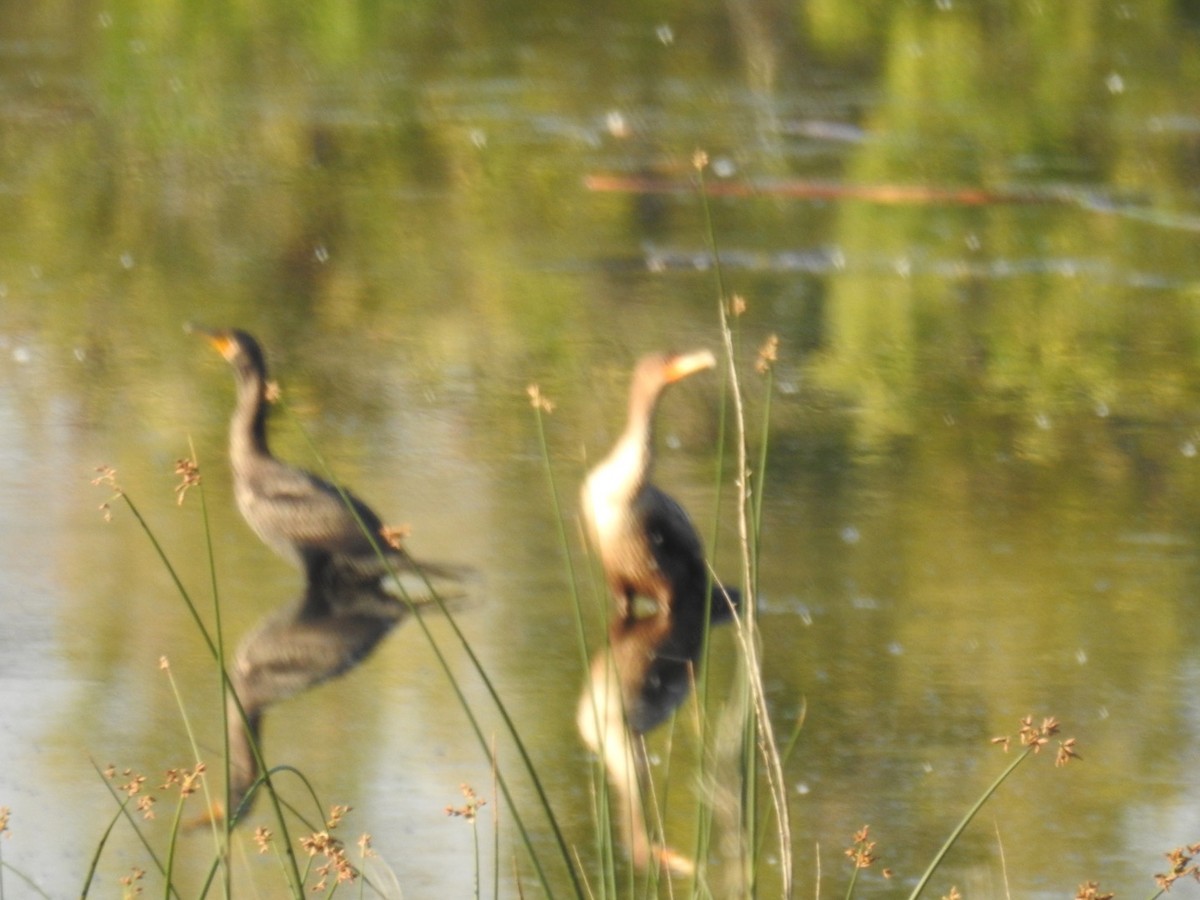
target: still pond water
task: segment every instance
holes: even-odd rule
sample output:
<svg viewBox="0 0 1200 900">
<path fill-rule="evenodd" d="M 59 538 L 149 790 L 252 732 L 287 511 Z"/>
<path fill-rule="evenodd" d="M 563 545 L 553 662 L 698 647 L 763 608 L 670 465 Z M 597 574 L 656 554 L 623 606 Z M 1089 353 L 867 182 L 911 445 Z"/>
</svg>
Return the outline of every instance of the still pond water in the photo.
<svg viewBox="0 0 1200 900">
<path fill-rule="evenodd" d="M 1065 897 L 1089 879 L 1122 896 L 1149 896 L 1165 850 L 1200 839 L 1200 17 L 1191 2 L 845 3 L 553 3 L 246 3 L 118 2 L 2 4 L 0 46 L 0 804 L 13 810 L 2 858 L 5 891 L 77 895 L 115 804 L 92 764 L 160 775 L 193 762 L 185 721 L 158 660 L 166 654 L 202 755 L 219 769 L 219 704 L 211 664 L 168 573 L 129 512 L 89 483 L 96 465 L 111 464 L 207 616 L 211 592 L 200 494 L 175 505 L 173 463 L 193 446 L 201 464 L 225 632 L 231 642 L 297 592 L 297 575 L 256 540 L 235 512 L 224 445 L 233 386 L 226 364 L 180 328 L 187 319 L 246 327 L 262 339 L 291 413 L 272 417 L 277 453 L 315 469 L 311 446 L 390 522 L 410 525 L 416 554 L 466 564 L 480 573 L 459 622 L 512 713 L 585 872 L 596 872 L 586 757 L 572 722 L 583 677 L 569 572 L 527 385 L 536 382 L 555 405 L 544 426 L 571 557 L 589 605 L 596 598 L 576 528 L 576 485 L 620 429 L 630 364 L 649 349 L 719 347 L 718 284 L 689 164 L 695 148 L 707 149 L 725 288 L 746 298 L 738 357 L 757 459 L 768 382 L 753 372 L 756 348 L 777 334 L 763 507 L 760 600 L 766 701 L 781 740 L 803 725 L 785 769 L 798 895 L 842 896 L 850 875 L 841 851 L 866 822 L 894 879 L 863 873 L 860 896 L 904 896 L 962 813 L 1008 760 L 989 739 L 1014 732 L 1022 715 L 1059 716 L 1084 760 L 1061 771 L 1041 757 L 1017 774 L 970 828 L 929 890 L 975 897 Z M 357 670 L 272 710 L 264 734 L 269 760 L 302 770 L 325 800 L 353 805 L 347 843 L 365 830 L 408 897 L 469 897 L 474 871 L 470 827 L 445 815 L 464 782 L 491 798 L 491 772 L 425 636 L 409 622 Z M 729 458 L 717 489 L 722 377 L 708 373 L 673 389 L 661 407 L 658 480 L 690 508 L 727 579 L 737 574 Z M 688 847 L 695 821 L 695 753 L 674 760 L 665 828 Z M 118 826 L 97 871 L 98 896 L 119 896 L 118 878 L 147 857 L 125 825 Z M 487 697 L 442 621 L 429 626 L 489 732 L 498 729 Z M 256 854 L 246 830 L 234 847 L 236 882 L 270 896 L 280 883 L 277 864 Z M 539 891 L 502 808 L 501 895 Z M 724 631 L 714 637 L 709 675 L 715 705 L 729 688 L 737 647 Z M 186 836 L 179 878 L 194 890 L 211 856 L 201 835 Z M 519 804 L 532 811 L 533 795 L 501 740 Z M 533 842 L 553 859 L 550 829 L 530 811 Z M 161 850 L 171 813 L 164 810 L 149 830 Z M 484 870 L 491 872 L 491 817 L 483 816 Z M 650 747 L 662 772 L 670 752 L 661 734 Z"/>
</svg>

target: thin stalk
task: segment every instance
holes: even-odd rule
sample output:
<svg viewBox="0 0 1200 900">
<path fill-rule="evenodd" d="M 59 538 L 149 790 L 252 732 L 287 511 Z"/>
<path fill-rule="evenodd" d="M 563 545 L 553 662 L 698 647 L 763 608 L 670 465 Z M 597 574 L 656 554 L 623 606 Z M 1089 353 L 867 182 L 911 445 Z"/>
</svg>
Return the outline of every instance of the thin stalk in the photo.
<svg viewBox="0 0 1200 900">
<path fill-rule="evenodd" d="M 227 671 L 222 621 L 219 584 L 217 576 L 211 524 L 204 487 L 202 479 L 198 484 L 202 519 L 213 604 L 214 626 L 218 670 L 222 673 Z M 219 708 L 221 712 L 223 773 L 225 788 L 224 808 L 229 811 L 231 776 L 230 739 L 228 704 L 229 684 L 224 676 L 219 681 Z M 227 814 L 223 823 L 223 839 L 218 845 L 220 858 L 224 861 L 224 896 L 229 899 L 232 894 L 232 869 L 229 863 L 229 849 L 233 825 L 233 818 Z M 199 462 L 193 442 L 189 435 L 189 447 L 192 464 L 199 470 Z M 205 779 L 205 790 L 206 802 L 212 803 L 208 798 L 207 783 Z"/>
<path fill-rule="evenodd" d="M 854 865 L 852 875 L 848 887 L 846 895 L 846 900 L 851 900 L 861 867 Z"/>
<path fill-rule="evenodd" d="M 493 891 L 492 896 L 493 900 L 500 900 L 500 845 L 499 804 L 497 800 L 497 780 L 498 762 L 495 744 L 495 738 L 493 734 L 491 760 L 492 784 L 493 853 Z"/>
<path fill-rule="evenodd" d="M 200 753 L 186 709 L 171 670 L 164 657 L 163 665 L 184 726 L 193 755 L 194 760 L 200 761 Z M 170 834 L 169 844 L 167 854 L 167 866 L 165 877 L 167 888 L 171 887 L 180 824 L 185 797 L 181 791 L 180 799 Z M 201 783 L 204 789 L 205 801 L 209 803 L 208 797 L 207 780 L 202 778 Z"/>
<path fill-rule="evenodd" d="M 537 387 L 528 389 L 533 401 L 538 438 L 559 536 L 561 552 L 566 563 L 575 616 L 576 635 L 581 664 L 585 673 L 590 673 L 591 665 L 578 576 L 573 563 L 561 500 L 554 476 L 543 414 L 548 408 Z M 601 897 L 616 895 L 615 879 L 616 875 L 614 848 L 609 802 L 607 774 L 602 760 L 597 760 L 592 769 L 596 847 L 603 877 L 600 882 Z M 593 711 L 596 717 L 595 730 L 600 734 L 599 709 L 593 696 Z M 583 534 L 583 545 L 588 547 L 587 536 Z"/>
<path fill-rule="evenodd" d="M 104 773 L 95 762 L 91 760 L 93 767 L 112 797 L 119 803 L 119 809 L 104 834 L 93 858 L 81 897 L 86 897 L 104 846 L 115 823 L 123 816 L 129 823 L 158 872 L 165 876 L 166 870 L 136 821 L 132 817 L 127 807 L 131 797 L 121 798 Z M 171 891 L 178 899 L 179 893 L 171 886 Z"/>
<path fill-rule="evenodd" d="M 716 480 L 713 523 L 710 535 L 710 559 L 717 556 L 720 531 L 722 486 L 724 477 L 728 422 L 729 371 L 722 366 L 718 408 L 717 452 L 715 476 Z M 702 154 L 697 153 L 695 159 L 700 199 L 705 223 L 707 240 L 713 259 L 721 326 L 725 327 L 725 306 L 727 295 L 724 273 L 721 264 L 713 216 L 708 197 L 703 170 L 706 163 Z M 697 830 L 695 854 L 696 870 L 691 887 L 692 896 L 696 895 L 703 881 L 704 860 L 707 856 L 706 849 L 711 841 L 713 808 L 708 802 L 700 812 Z M 711 619 L 711 605 L 706 605 L 701 654 L 702 670 L 696 685 L 698 703 L 701 710 L 707 709 L 708 696 L 709 646 Z M 698 739 L 699 746 L 704 747 L 707 741 L 706 721 L 702 716 Z M 745 777 L 746 767 L 743 763 L 743 793 L 752 785 L 753 779 Z M 706 777 L 707 754 L 702 754 L 700 778 Z M 710 573 L 708 591 L 718 582 L 715 573 Z"/>
<path fill-rule="evenodd" d="M 546 791 L 512 717 L 480 660 L 440 596 L 429 581 L 425 578 L 427 588 L 446 620 L 455 638 L 482 682 L 515 746 L 545 813 L 569 876 L 576 897 L 583 898 L 583 892 L 565 837 L 555 816 Z M 348 510 L 354 515 L 361 529 L 400 588 L 422 633 L 444 673 L 483 752 L 488 753 L 488 740 L 445 655 L 425 621 L 418 606 L 408 597 L 401 580 L 384 553 L 377 536 L 366 527 L 345 490 L 336 480 L 327 463 L 316 449 L 307 431 L 285 404 L 281 403 L 297 428 L 329 481 L 334 484 Z M 539 878 L 548 894 L 553 894 L 548 879 L 520 813 L 504 778 L 498 772 L 497 779 Z"/>
<path fill-rule="evenodd" d="M 995 780 L 983 793 L 959 822 L 933 859 L 909 896 L 909 900 L 916 900 L 924 890 L 932 876 L 963 832 L 984 805 L 1018 766 L 1036 749 L 1038 745 L 1034 744 L 1028 746 Z"/>
<path fill-rule="evenodd" d="M 755 846 L 759 818 L 757 812 L 755 766 L 749 757 L 755 734 L 776 813 L 784 897 L 790 898 L 792 894 L 790 827 L 782 769 L 761 683 L 761 661 L 759 657 L 754 588 L 757 580 L 756 559 L 749 522 L 750 500 L 749 473 L 744 404 L 736 366 L 735 332 L 730 326 L 724 282 L 720 266 L 716 265 L 719 293 L 719 316 L 730 385 L 736 438 L 738 473 L 735 482 L 738 490 L 737 521 L 742 554 L 742 582 L 745 588 L 743 602 L 744 628 L 739 620 L 738 636 L 743 645 L 747 688 L 753 700 L 746 724 L 746 815 L 751 847 Z M 716 256 L 715 228 L 705 185 L 703 160 L 698 157 L 696 166 L 710 244 Z M 750 894 L 755 892 L 757 860 L 751 858 Z"/>
<path fill-rule="evenodd" d="M 126 808 L 131 798 L 127 797 L 121 803 L 117 813 L 113 817 L 101 837 L 92 858 L 81 893 L 81 900 L 86 900 L 92 883 L 94 879 L 96 870 L 104 848 L 116 824 L 126 812 Z"/>
<path fill-rule="evenodd" d="M 52 900 L 51 896 L 47 893 L 29 876 L 20 870 L 0 860 L 0 871 L 7 869 L 20 879 L 34 892 L 46 900 Z M 0 900 L 3 900 L 3 893 L 0 893 Z"/>
<path fill-rule="evenodd" d="M 196 607 L 178 574 L 153 531 L 132 499 L 122 490 L 118 490 L 118 495 L 132 513 L 166 569 L 214 659 L 220 658 L 217 646 L 200 616 Z M 288 834 L 288 829 L 279 800 L 273 788 L 268 781 L 269 793 L 285 845 L 296 896 L 303 896 L 303 881 L 300 877 L 299 865 Z M 257 741 L 250 740 L 251 747 L 261 768 L 266 769 Z M 234 691 L 233 694 L 239 712 L 248 728 L 248 721 L 240 700 Z M 231 688 L 227 671 L 223 666 L 220 671 L 222 679 Z"/>
</svg>

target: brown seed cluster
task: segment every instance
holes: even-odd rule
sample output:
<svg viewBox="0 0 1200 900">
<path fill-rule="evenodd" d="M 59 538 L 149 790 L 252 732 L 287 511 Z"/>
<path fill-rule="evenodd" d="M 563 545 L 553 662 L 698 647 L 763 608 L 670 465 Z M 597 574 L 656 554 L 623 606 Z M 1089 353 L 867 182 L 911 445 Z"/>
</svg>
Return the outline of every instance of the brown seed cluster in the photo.
<svg viewBox="0 0 1200 900">
<path fill-rule="evenodd" d="M 359 874 L 347 858 L 343 842 L 329 833 L 335 829 L 350 810 L 350 806 L 336 805 L 331 808 L 326 821 L 326 830 L 315 832 L 308 836 L 300 838 L 301 846 L 310 857 L 323 856 L 326 862 L 314 869 L 320 880 L 310 889 L 314 892 L 327 890 L 331 876 L 337 884 L 353 882 Z M 266 845 L 270 840 L 270 832 L 263 828 L 264 835 L 260 841 L 257 831 L 254 839 L 259 842 L 260 852 L 266 852 Z M 364 834 L 357 842 L 365 856 L 369 854 L 370 837 Z"/>
<path fill-rule="evenodd" d="M 353 882 L 358 875 L 346 856 L 342 842 L 327 831 L 319 831 L 300 839 L 300 844 L 310 857 L 323 856 L 326 862 L 314 868 L 320 880 L 310 889 L 314 892 L 319 892 L 327 889 L 330 876 L 334 877 L 336 884 Z"/>
<path fill-rule="evenodd" d="M 539 385 L 532 384 L 527 387 L 527 393 L 530 398 L 532 407 L 548 414 L 553 412 L 555 407 L 554 403 L 542 394 Z"/>
<path fill-rule="evenodd" d="M 198 464 L 191 458 L 181 458 L 176 460 L 174 470 L 175 474 L 181 478 L 180 482 L 174 489 L 176 496 L 177 505 L 182 506 L 187 492 L 191 488 L 200 485 L 200 473 Z"/>
<path fill-rule="evenodd" d="M 1032 716 L 1025 716 L 1020 723 L 1017 737 L 1021 746 L 1031 749 L 1034 754 L 1040 753 L 1041 749 L 1048 744 L 1051 738 L 1060 731 L 1060 722 L 1054 717 L 1044 718 L 1040 726 L 1034 724 Z M 1066 766 L 1071 760 L 1082 759 L 1076 748 L 1077 741 L 1074 737 L 1059 742 L 1055 760 L 1056 767 Z M 991 739 L 991 743 L 1001 745 L 1006 753 L 1009 749 L 1013 739 L 1009 736 L 999 736 Z"/>
<path fill-rule="evenodd" d="M 856 869 L 866 869 L 879 859 L 873 852 L 876 846 L 876 842 L 869 839 L 869 825 L 864 825 L 859 831 L 854 834 L 851 847 L 847 848 L 844 853 L 853 863 Z"/>
<path fill-rule="evenodd" d="M 1100 891 L 1099 883 L 1094 881 L 1082 883 L 1077 890 L 1075 900 L 1112 900 L 1114 894 L 1110 892 L 1106 893 Z"/>
<path fill-rule="evenodd" d="M 412 531 L 411 526 L 407 524 L 403 524 L 398 526 L 383 526 L 380 530 L 380 536 L 385 544 L 397 550 L 403 550 L 403 541 L 411 535 Z"/>
<path fill-rule="evenodd" d="M 116 479 L 116 469 L 110 466 L 102 465 L 95 468 L 97 475 L 91 481 L 92 486 L 106 486 L 114 492 L 108 500 L 100 504 L 98 508 L 102 513 L 105 522 L 111 522 L 112 517 L 111 504 L 113 500 L 123 496 L 123 491 Z"/>
<path fill-rule="evenodd" d="M 145 876 L 145 870 L 134 865 L 128 875 L 122 876 L 118 879 L 120 884 L 124 887 L 123 896 L 127 899 L 141 894 L 143 889 L 139 883 Z"/>
<path fill-rule="evenodd" d="M 458 808 L 448 804 L 445 811 L 448 816 L 464 818 L 467 822 L 472 824 L 476 821 L 478 810 L 486 804 L 486 800 L 479 797 L 469 785 L 464 783 L 460 785 L 460 789 L 465 799 L 464 805 Z"/>
<path fill-rule="evenodd" d="M 1155 880 L 1160 889 L 1167 891 L 1177 880 L 1190 876 L 1200 883 L 1200 866 L 1192 861 L 1200 852 L 1200 842 L 1173 849 L 1164 855 L 1172 865 L 1169 872 L 1154 875 Z"/>
<path fill-rule="evenodd" d="M 766 340 L 759 350 L 755 365 L 755 369 L 758 374 L 763 375 L 767 374 L 773 367 L 778 358 L 779 337 L 773 333 Z"/>
<path fill-rule="evenodd" d="M 160 787 L 162 791 L 178 785 L 181 797 L 187 797 L 199 790 L 202 776 L 206 770 L 204 762 L 198 762 L 193 770 L 183 768 L 175 769 L 167 769 L 166 780 Z"/>
</svg>

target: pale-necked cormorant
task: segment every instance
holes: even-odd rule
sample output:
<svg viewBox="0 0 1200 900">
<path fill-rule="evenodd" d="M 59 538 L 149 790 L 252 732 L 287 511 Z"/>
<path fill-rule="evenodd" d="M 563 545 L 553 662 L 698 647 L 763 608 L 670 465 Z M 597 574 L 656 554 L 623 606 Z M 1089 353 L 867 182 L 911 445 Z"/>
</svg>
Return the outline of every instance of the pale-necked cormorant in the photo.
<svg viewBox="0 0 1200 900">
<path fill-rule="evenodd" d="M 582 510 L 621 618 L 632 617 L 634 596 L 651 599 L 664 611 L 671 600 L 672 568 L 705 569 L 703 546 L 687 514 L 675 500 L 649 482 L 652 470 L 655 411 L 664 388 L 691 374 L 716 365 L 712 352 L 705 350 L 685 354 L 651 354 L 640 359 L 634 370 L 625 429 L 606 458 L 588 473 L 582 489 Z"/>
<path fill-rule="evenodd" d="M 649 481 L 653 459 L 653 420 L 658 399 L 665 386 L 716 363 L 711 353 L 703 351 L 683 355 L 650 355 L 639 361 L 635 370 L 625 430 L 606 459 L 590 472 L 583 487 L 583 509 L 609 585 L 617 601 L 617 614 L 610 625 L 608 646 L 594 657 L 577 712 L 577 725 L 586 744 L 603 759 L 610 781 L 618 795 L 624 832 L 635 866 L 643 868 L 650 864 L 685 875 L 694 869 L 691 860 L 651 839 L 641 798 L 647 774 L 642 737 L 672 714 L 688 695 L 702 648 L 706 619 L 713 624 L 730 619 L 740 596 L 735 589 L 712 585 L 702 543 L 683 508 Z M 655 612 L 638 617 L 633 600 L 639 595 L 655 601 Z"/>
</svg>

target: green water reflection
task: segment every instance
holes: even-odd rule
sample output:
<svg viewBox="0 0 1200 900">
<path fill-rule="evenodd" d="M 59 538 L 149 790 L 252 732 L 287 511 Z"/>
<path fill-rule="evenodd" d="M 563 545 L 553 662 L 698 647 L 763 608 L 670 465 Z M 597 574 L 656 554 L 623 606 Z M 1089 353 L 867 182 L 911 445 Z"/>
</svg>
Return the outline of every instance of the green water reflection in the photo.
<svg viewBox="0 0 1200 900">
<path fill-rule="evenodd" d="M 1004 758 L 988 741 L 1027 713 L 1058 715 L 1081 741 L 1082 766 L 1026 772 L 971 830 L 934 890 L 1059 897 L 1090 878 L 1121 894 L 1150 890 L 1164 850 L 1197 839 L 1197 502 L 1200 491 L 1200 266 L 1197 262 L 1200 57 L 1195 3 L 773 3 L 413 3 L 158 3 L 0 3 L 0 563 L 9 578 L 0 597 L 0 803 L 15 810 L 4 857 L 56 895 L 76 891 L 112 807 L 87 759 L 155 772 L 191 762 L 185 733 L 158 656 L 168 654 L 205 749 L 217 747 L 215 688 L 198 640 L 162 567 L 127 515 L 102 523 L 91 468 L 113 463 L 198 598 L 209 596 L 200 504 L 174 507 L 172 463 L 194 441 L 203 469 L 230 640 L 296 592 L 295 575 L 253 539 L 233 509 L 223 443 L 232 387 L 225 367 L 181 332 L 184 320 L 239 324 L 261 337 L 293 411 L 337 473 L 389 518 L 412 523 L 417 553 L 471 564 L 484 575 L 476 605 L 461 616 L 539 763 L 570 840 L 591 852 L 586 760 L 571 721 L 584 670 L 576 652 L 568 580 L 525 385 L 537 381 L 557 405 L 546 426 L 558 485 L 573 518 L 575 484 L 618 429 L 629 363 L 645 349 L 717 345 L 715 284 L 695 194 L 587 191 L 584 177 L 600 173 L 686 184 L 693 149 L 709 151 L 716 180 L 758 187 L 712 203 L 729 286 L 750 302 L 740 328 L 752 419 L 763 407 L 753 352 L 770 332 L 781 336 L 764 510 L 763 607 L 767 690 L 781 734 L 808 710 L 788 775 L 799 883 L 832 893 L 846 885 L 840 850 L 866 821 L 899 882 L 909 884 Z M 410 896 L 466 895 L 470 834 L 443 815 L 464 780 L 482 789 L 491 775 L 422 636 L 405 626 L 358 672 L 277 709 L 267 723 L 268 749 L 308 773 L 329 799 L 349 803 Z M 717 378 L 682 386 L 664 407 L 662 479 L 711 528 Z M 686 846 L 693 822 L 686 777 L 675 774 L 667 825 Z M 810 201 L 782 190 L 800 180 L 867 188 L 866 195 Z M 313 465 L 307 443 L 287 417 L 275 417 L 278 453 Z M 141 857 L 125 836 L 101 865 L 104 889 Z M 733 641 L 718 635 L 711 673 L 718 686 L 730 679 Z M 986 193 L 888 202 L 882 187 Z M 717 568 L 734 572 L 732 522 L 722 522 Z M 240 871 L 268 886 L 276 874 L 248 858 Z M 861 893 L 896 894 L 898 887 L 866 874 Z M 206 856 L 198 852 L 184 878 L 202 878 Z M 457 659 L 472 697 L 484 695 Z"/>
</svg>

